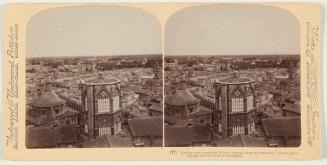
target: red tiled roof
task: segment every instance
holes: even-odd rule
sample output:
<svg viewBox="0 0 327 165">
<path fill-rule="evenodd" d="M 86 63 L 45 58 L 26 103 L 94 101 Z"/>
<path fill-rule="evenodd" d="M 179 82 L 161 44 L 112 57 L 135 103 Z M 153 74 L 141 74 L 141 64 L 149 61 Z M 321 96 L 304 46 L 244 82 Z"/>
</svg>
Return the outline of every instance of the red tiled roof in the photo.
<svg viewBox="0 0 327 165">
<path fill-rule="evenodd" d="M 211 140 L 211 133 L 210 126 L 206 125 L 197 125 L 199 126 L 183 127 L 169 126 L 165 126 L 165 146 L 179 146 L 192 145 L 193 143 L 200 142 L 210 142 Z"/>
<path fill-rule="evenodd" d="M 135 137 L 154 136 L 162 136 L 162 133 L 163 121 L 162 117 L 150 117 L 148 118 L 143 118 L 129 119 L 128 121 L 132 136 Z"/>
<path fill-rule="evenodd" d="M 301 121 L 299 117 L 287 117 L 283 118 L 278 118 L 266 119 L 262 119 L 262 122 L 263 128 L 267 137 L 287 137 L 285 136 L 292 137 L 296 137 L 301 136 Z"/>
</svg>

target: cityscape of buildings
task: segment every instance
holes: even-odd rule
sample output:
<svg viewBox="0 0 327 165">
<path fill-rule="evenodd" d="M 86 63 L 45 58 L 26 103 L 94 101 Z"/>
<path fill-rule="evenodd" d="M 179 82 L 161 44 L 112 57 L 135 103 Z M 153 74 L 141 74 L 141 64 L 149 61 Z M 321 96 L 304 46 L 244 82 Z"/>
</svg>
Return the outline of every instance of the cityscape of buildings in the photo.
<svg viewBox="0 0 327 165">
<path fill-rule="evenodd" d="M 162 138 L 163 109 L 162 96 L 162 55 L 135 55 L 130 56 L 90 57 L 71 57 L 31 58 L 27 59 L 26 70 L 26 83 L 27 87 L 26 96 L 26 148 L 77 147 L 87 148 L 100 147 L 161 147 L 163 143 Z"/>
<path fill-rule="evenodd" d="M 165 94 L 164 127 L 165 147 L 191 146 L 234 147 L 295 147 L 299 146 L 301 142 L 300 103 L 300 59 L 299 55 L 255 56 L 169 56 L 165 57 L 165 74 L 164 92 Z"/>
<path fill-rule="evenodd" d="M 300 104 L 300 59 L 298 55 L 244 56 L 167 56 L 163 62 L 161 55 L 130 56 L 97 57 L 31 58 L 27 59 L 26 70 L 26 148 L 35 148 L 80 147 L 84 148 L 103 147 L 113 148 L 118 147 L 181 147 L 190 146 L 225 147 L 298 147 L 301 141 Z"/>
</svg>

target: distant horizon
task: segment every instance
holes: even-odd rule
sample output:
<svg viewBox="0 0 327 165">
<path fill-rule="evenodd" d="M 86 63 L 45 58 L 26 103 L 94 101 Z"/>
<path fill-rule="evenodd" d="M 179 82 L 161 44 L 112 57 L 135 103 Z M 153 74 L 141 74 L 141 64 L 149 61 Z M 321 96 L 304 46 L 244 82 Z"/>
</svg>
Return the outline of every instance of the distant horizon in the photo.
<svg viewBox="0 0 327 165">
<path fill-rule="evenodd" d="M 116 54 L 118 55 L 80 55 L 64 56 L 28 56 L 25 58 L 84 58 L 101 57 L 116 57 L 127 56 L 125 57 L 130 56 L 162 56 L 162 54 L 152 53 L 154 54 L 137 54 L 121 55 Z"/>
<path fill-rule="evenodd" d="M 243 57 L 250 56 L 300 56 L 300 54 L 252 54 L 254 55 L 249 54 L 245 54 L 241 55 L 242 54 L 236 55 L 172 55 L 154 54 L 132 54 L 128 55 L 90 55 L 82 55 L 64 56 L 41 56 L 43 57 L 37 56 L 30 56 L 26 57 L 26 59 L 31 58 L 84 58 L 101 57 L 105 57 L 103 58 L 110 57 L 119 57 L 126 56 L 124 57 L 133 56 L 157 56 L 176 57 L 214 57 L 234 57 L 232 56 L 238 57 L 245 56 Z"/>
</svg>

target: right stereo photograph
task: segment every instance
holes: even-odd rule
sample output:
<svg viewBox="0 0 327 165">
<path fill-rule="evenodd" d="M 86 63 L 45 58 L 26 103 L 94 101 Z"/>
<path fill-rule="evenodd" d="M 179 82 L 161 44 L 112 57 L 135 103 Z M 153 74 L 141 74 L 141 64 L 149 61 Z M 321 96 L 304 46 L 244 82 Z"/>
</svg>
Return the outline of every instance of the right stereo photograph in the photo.
<svg viewBox="0 0 327 165">
<path fill-rule="evenodd" d="M 164 42 L 164 147 L 287 147 L 299 147 L 301 143 L 300 76 L 300 33 L 299 24 L 295 16 L 283 9 L 269 6 L 245 4 L 224 4 L 220 5 L 206 5 L 187 8 L 176 12 L 169 18 L 165 27 Z"/>
</svg>

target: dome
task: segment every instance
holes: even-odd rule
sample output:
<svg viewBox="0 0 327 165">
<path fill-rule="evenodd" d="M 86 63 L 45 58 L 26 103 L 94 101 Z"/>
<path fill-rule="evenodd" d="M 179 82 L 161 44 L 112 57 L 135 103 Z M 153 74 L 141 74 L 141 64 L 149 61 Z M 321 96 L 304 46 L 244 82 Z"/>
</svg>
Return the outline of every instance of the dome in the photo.
<svg viewBox="0 0 327 165">
<path fill-rule="evenodd" d="M 192 95 L 188 90 L 184 89 L 185 90 L 178 90 L 171 96 L 167 97 L 165 103 L 172 106 L 180 106 L 191 105 L 196 104 L 200 102 L 200 100 L 199 100 Z"/>
<path fill-rule="evenodd" d="M 51 107 L 60 106 L 65 104 L 65 101 L 59 98 L 57 94 L 56 95 L 54 91 L 48 91 L 44 93 L 39 97 L 34 99 L 33 99 L 31 103 L 31 106 L 36 107 Z"/>
</svg>

